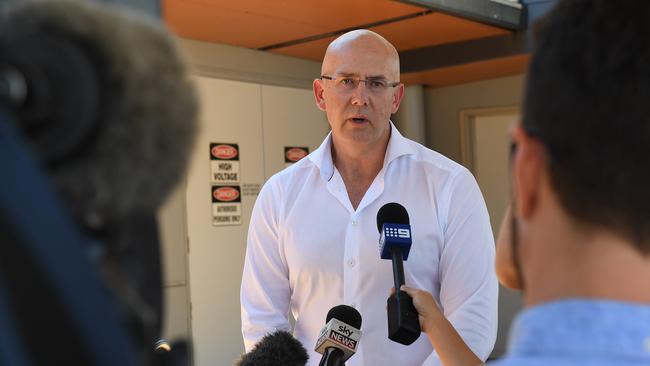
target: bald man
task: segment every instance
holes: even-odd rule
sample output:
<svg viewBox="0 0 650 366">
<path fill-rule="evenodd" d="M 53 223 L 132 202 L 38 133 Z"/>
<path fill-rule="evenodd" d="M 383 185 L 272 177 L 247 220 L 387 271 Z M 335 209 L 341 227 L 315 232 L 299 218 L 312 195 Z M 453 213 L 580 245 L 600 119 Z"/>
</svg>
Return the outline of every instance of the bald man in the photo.
<svg viewBox="0 0 650 366">
<path fill-rule="evenodd" d="M 270 178 L 259 194 L 251 219 L 241 291 L 242 328 L 246 349 L 250 350 L 265 334 L 278 330 L 290 330 L 289 311 L 296 320 L 294 334 L 310 352 L 310 365 L 318 365 L 321 356 L 312 351 L 329 309 L 338 304 L 352 305 L 361 313 L 363 334 L 357 352 L 346 364 L 350 366 L 440 365 L 439 359 L 425 335 L 408 347 L 388 340 L 386 301 L 393 283 L 391 262 L 379 259 L 376 217 L 379 208 L 389 202 L 400 202 L 410 213 L 413 241 L 409 258 L 404 267 L 406 284 L 430 291 L 460 335 L 478 357 L 485 360 L 494 346 L 497 323 L 497 281 L 493 270 L 494 244 L 486 206 L 474 178 L 466 169 L 441 155 L 402 136 L 389 119 L 397 111 L 404 94 L 404 86 L 399 81 L 399 61 L 397 51 L 387 40 L 372 31 L 358 30 L 344 34 L 330 44 L 323 61 L 321 77 L 313 82 L 316 105 L 326 113 L 332 131 L 319 148 L 297 163 Z"/>
</svg>

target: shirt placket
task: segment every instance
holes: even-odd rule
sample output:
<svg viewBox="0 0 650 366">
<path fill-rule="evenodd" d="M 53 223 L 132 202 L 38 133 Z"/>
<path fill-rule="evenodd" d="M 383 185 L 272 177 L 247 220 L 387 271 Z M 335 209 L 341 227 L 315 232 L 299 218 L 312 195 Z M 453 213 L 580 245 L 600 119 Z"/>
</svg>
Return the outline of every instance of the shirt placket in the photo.
<svg viewBox="0 0 650 366">
<path fill-rule="evenodd" d="M 359 258 L 359 246 L 361 238 L 361 231 L 357 213 L 352 213 L 347 225 L 345 240 L 343 271 L 344 279 L 344 302 L 353 307 L 357 308 L 359 303 L 358 295 L 360 274 L 359 271 L 360 267 Z"/>
<path fill-rule="evenodd" d="M 344 303 L 355 308 L 361 312 L 360 305 L 360 284 L 361 276 L 360 272 L 361 266 L 360 259 L 361 227 L 358 213 L 352 213 L 348 221 L 346 233 L 345 237 L 343 262 L 343 299 Z M 356 354 L 346 364 L 349 366 L 354 366 L 361 365 L 362 356 L 359 348 Z"/>
</svg>

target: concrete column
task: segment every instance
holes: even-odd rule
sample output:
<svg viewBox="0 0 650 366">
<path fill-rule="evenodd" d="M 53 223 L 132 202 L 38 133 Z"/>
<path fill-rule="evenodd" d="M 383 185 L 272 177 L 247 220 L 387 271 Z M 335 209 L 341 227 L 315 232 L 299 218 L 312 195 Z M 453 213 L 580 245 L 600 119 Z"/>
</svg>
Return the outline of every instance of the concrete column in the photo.
<svg viewBox="0 0 650 366">
<path fill-rule="evenodd" d="M 425 124 L 423 87 L 422 85 L 413 85 L 405 88 L 405 96 L 397 113 L 393 115 L 393 121 L 400 132 L 406 137 L 422 144 L 426 146 L 426 133 Z"/>
</svg>

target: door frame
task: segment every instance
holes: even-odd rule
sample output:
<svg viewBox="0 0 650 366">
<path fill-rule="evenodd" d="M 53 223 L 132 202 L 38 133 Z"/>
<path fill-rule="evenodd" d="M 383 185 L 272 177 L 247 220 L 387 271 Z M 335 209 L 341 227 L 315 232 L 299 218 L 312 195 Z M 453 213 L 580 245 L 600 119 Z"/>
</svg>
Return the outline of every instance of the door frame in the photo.
<svg viewBox="0 0 650 366">
<path fill-rule="evenodd" d="M 475 124 L 478 117 L 492 116 L 506 114 L 520 114 L 520 107 L 517 105 L 512 105 L 510 106 L 492 107 L 480 108 L 464 109 L 460 111 L 459 116 L 460 141 L 461 159 L 461 164 L 468 168 L 473 174 L 476 174 L 475 167 L 475 160 L 476 160 L 474 144 L 473 143 L 475 136 Z"/>
</svg>

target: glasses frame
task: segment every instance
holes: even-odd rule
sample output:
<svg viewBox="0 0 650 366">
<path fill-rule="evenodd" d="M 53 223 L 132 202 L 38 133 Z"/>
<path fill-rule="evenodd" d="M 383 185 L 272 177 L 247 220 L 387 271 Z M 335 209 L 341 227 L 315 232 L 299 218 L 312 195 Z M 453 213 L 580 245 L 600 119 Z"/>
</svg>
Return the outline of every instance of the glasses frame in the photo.
<svg viewBox="0 0 650 366">
<path fill-rule="evenodd" d="M 321 75 L 320 78 L 322 80 L 324 79 L 334 81 L 341 78 L 358 79 L 358 82 L 355 87 L 356 88 L 360 82 L 364 82 L 365 86 L 371 90 L 373 89 L 368 87 L 368 82 L 372 81 L 376 81 L 375 80 L 363 79 L 351 76 L 342 76 L 336 77 L 324 75 Z M 389 88 L 393 88 L 401 84 L 402 83 L 398 81 L 398 82 L 387 83 L 387 85 L 378 90 L 386 91 Z"/>
</svg>

